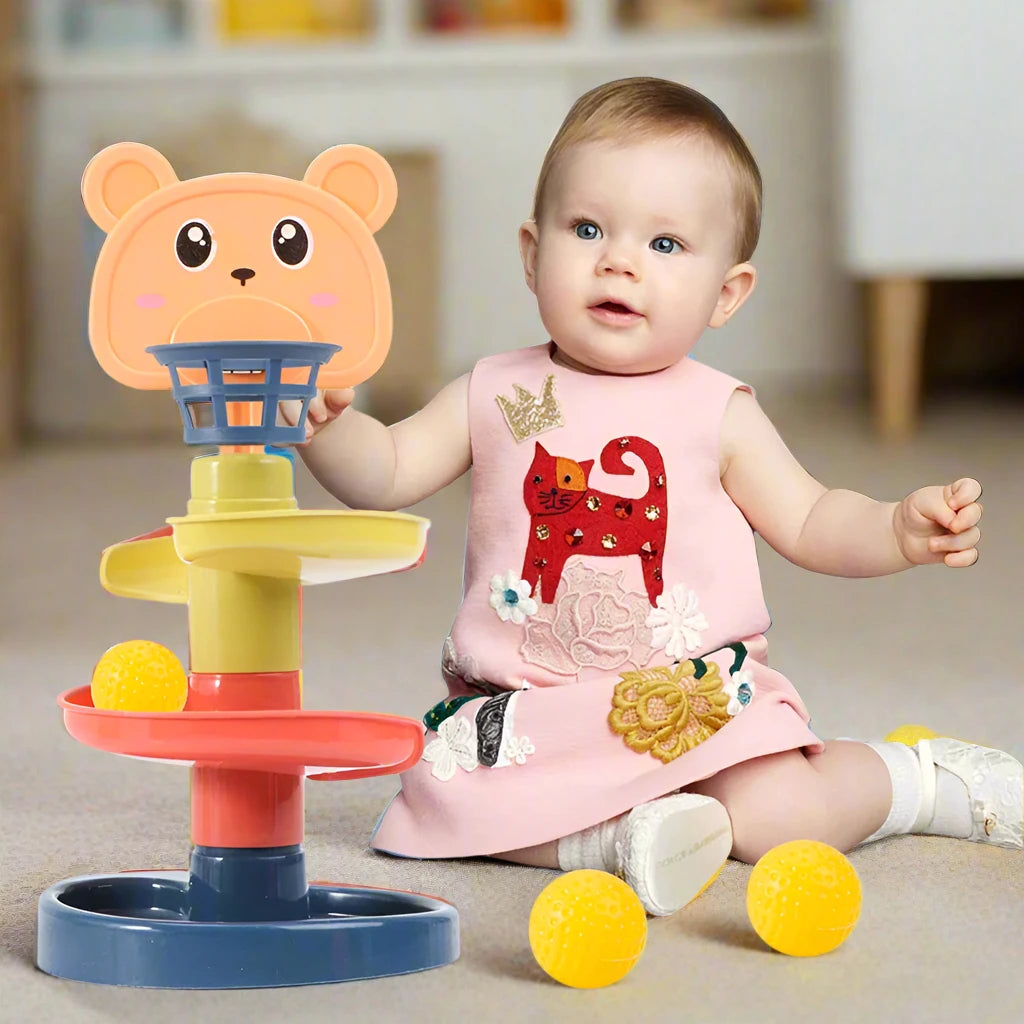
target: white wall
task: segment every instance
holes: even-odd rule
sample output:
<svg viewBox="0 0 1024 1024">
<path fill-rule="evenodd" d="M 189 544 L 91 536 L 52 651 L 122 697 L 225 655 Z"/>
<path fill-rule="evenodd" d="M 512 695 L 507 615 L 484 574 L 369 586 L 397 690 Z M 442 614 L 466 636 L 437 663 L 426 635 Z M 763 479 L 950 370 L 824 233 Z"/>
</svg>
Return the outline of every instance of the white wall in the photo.
<svg viewBox="0 0 1024 1024">
<path fill-rule="evenodd" d="M 33 427 L 52 433 L 109 432 L 119 416 L 130 417 L 153 398 L 115 385 L 98 370 L 83 334 L 88 275 L 83 256 L 83 217 L 78 190 L 82 168 L 94 151 L 127 137 L 159 146 L 161 137 L 228 107 L 260 124 L 286 130 L 312 155 L 339 141 L 355 141 L 386 151 L 420 146 L 437 151 L 441 162 L 441 349 L 447 375 L 461 371 L 482 355 L 543 340 L 532 298 L 522 282 L 516 243 L 518 224 L 528 215 L 534 182 L 545 148 L 572 100 L 591 85 L 626 74 L 651 74 L 680 79 L 707 93 L 730 115 L 759 158 L 766 185 L 764 229 L 756 259 L 762 274 L 757 294 L 736 321 L 702 342 L 697 355 L 760 386 L 824 380 L 854 373 L 860 364 L 851 318 L 853 289 L 839 269 L 832 182 L 831 53 L 825 41 L 800 36 L 794 45 L 741 49 L 698 47 L 678 53 L 663 45 L 619 55 L 607 49 L 588 60 L 464 61 L 454 68 L 441 61 L 418 61 L 404 68 L 362 61 L 282 72 L 209 73 L 194 61 L 177 76 L 52 70 L 36 75 L 34 140 L 35 173 L 30 250 L 32 276 L 29 402 Z"/>
</svg>

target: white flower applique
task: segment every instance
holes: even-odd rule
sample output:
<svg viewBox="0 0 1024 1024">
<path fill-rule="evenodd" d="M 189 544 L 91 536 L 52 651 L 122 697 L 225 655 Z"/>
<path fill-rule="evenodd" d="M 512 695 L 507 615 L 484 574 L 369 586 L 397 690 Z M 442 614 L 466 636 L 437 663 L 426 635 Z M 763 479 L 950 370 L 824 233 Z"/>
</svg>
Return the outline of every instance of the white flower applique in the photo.
<svg viewBox="0 0 1024 1024">
<path fill-rule="evenodd" d="M 537 751 L 527 735 L 519 737 L 510 736 L 505 741 L 503 752 L 508 761 L 521 765 L 525 764 L 527 757 Z"/>
<path fill-rule="evenodd" d="M 422 755 L 423 760 L 433 763 L 431 774 L 440 781 L 447 782 L 453 778 L 459 766 L 469 773 L 478 767 L 477 751 L 476 719 L 465 715 L 456 715 L 446 719 L 439 724 L 437 731 L 437 738 L 427 745 Z"/>
<path fill-rule="evenodd" d="M 703 613 L 699 611 L 697 594 L 682 584 L 675 584 L 669 592 L 659 595 L 656 600 L 657 607 L 651 610 L 644 624 L 652 630 L 652 645 L 664 649 L 667 656 L 679 660 L 687 659 L 689 653 L 700 649 L 702 633 L 708 628 L 708 622 Z"/>
<path fill-rule="evenodd" d="M 511 621 L 517 625 L 524 623 L 527 617 L 536 614 L 538 606 L 537 601 L 530 596 L 532 588 L 531 584 L 519 578 L 515 570 L 510 569 L 503 575 L 497 574 L 492 577 L 490 584 L 491 593 L 489 599 L 490 606 L 495 610 L 503 622 Z"/>
<path fill-rule="evenodd" d="M 726 713 L 733 717 L 739 714 L 751 701 L 757 689 L 750 670 L 742 670 L 731 675 L 728 682 L 723 683 L 723 690 L 730 698 Z"/>
</svg>

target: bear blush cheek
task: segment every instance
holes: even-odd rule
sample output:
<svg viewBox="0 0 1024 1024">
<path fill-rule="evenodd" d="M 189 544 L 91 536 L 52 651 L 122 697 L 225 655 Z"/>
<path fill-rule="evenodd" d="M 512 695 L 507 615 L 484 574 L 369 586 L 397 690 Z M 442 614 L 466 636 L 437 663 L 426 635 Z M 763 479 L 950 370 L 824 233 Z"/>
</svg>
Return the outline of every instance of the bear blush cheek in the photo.
<svg viewBox="0 0 1024 1024">
<path fill-rule="evenodd" d="M 143 293 L 136 296 L 135 303 L 137 307 L 144 309 L 158 309 L 166 304 L 166 298 L 162 295 L 155 293 Z"/>
<path fill-rule="evenodd" d="M 318 292 L 312 294 L 309 300 L 311 305 L 319 307 L 328 307 L 336 305 L 338 301 L 338 296 L 332 292 Z"/>
</svg>

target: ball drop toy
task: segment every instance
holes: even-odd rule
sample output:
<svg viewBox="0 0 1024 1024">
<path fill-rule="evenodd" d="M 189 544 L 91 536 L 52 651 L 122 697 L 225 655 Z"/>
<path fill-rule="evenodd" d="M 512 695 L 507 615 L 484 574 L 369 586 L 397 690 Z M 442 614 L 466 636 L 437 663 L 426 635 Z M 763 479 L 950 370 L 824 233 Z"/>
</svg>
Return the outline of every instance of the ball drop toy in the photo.
<svg viewBox="0 0 1024 1024">
<path fill-rule="evenodd" d="M 105 652 L 94 669 L 91 682 L 91 693 L 94 706 L 99 709 L 137 712 L 179 712 L 184 708 L 188 694 L 188 682 L 184 668 L 175 654 L 163 645 L 148 640 L 133 640 L 116 644 Z"/>
<path fill-rule="evenodd" d="M 102 370 L 128 388 L 170 392 L 181 414 L 184 444 L 208 450 L 192 458 L 186 507 L 155 528 L 104 548 L 98 580 L 114 596 L 181 605 L 187 620 L 188 675 L 167 649 L 143 641 L 120 644 L 103 655 L 90 684 L 74 685 L 57 698 L 68 734 L 79 743 L 138 761 L 171 763 L 189 769 L 190 851 L 187 870 L 131 870 L 61 879 L 43 892 L 37 904 L 36 964 L 47 975 L 90 983 L 151 988 L 219 990 L 309 985 L 394 976 L 448 965 L 459 956 L 458 912 L 449 902 L 421 894 L 344 882 L 308 882 L 304 844 L 305 784 L 400 774 L 418 762 L 425 746 L 421 720 L 362 711 L 308 709 L 302 701 L 302 605 L 306 588 L 414 568 L 424 560 L 428 520 L 400 512 L 299 508 L 293 462 L 266 449 L 303 441 L 308 407 L 321 387 L 353 387 L 373 377 L 390 350 L 392 315 L 388 273 L 373 235 L 389 218 L 398 196 L 394 173 L 381 155 L 360 145 L 336 145 L 313 159 L 301 180 L 252 172 L 228 172 L 181 180 L 161 152 L 139 143 L 115 143 L 93 157 L 82 178 L 84 209 L 106 237 L 95 264 L 89 303 L 89 341 Z M 296 402 L 298 426 L 276 423 L 280 401 Z"/>
<path fill-rule="evenodd" d="M 766 944 L 779 952 L 793 956 L 817 956 L 836 949 L 852 932 L 860 913 L 862 898 L 860 881 L 854 868 L 844 855 L 829 845 L 812 840 L 797 840 L 776 846 L 761 857 L 754 867 L 747 886 L 747 912 L 753 928 Z"/>
<path fill-rule="evenodd" d="M 637 896 L 623 880 L 603 871 L 585 869 L 565 873 L 549 884 L 536 899 L 529 920 L 529 939 L 532 952 L 539 965 L 550 977 L 566 986 L 584 989 L 605 987 L 622 979 L 634 967 L 645 947 L 647 932 L 646 914 Z"/>
</svg>

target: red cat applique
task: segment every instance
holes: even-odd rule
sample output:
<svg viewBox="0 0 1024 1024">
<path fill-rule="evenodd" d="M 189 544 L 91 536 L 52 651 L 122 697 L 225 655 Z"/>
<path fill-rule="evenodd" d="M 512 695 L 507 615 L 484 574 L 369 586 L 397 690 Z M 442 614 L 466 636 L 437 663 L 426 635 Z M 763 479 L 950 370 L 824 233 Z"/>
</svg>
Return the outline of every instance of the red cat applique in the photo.
<svg viewBox="0 0 1024 1024">
<path fill-rule="evenodd" d="M 524 479 L 524 500 L 531 517 L 530 531 L 521 578 L 534 585 L 533 597 L 552 604 L 566 560 L 573 555 L 619 556 L 636 554 L 640 559 L 647 593 L 652 607 L 663 589 L 662 566 L 667 526 L 667 490 L 663 459 L 658 449 L 645 439 L 631 435 L 609 441 L 601 451 L 601 469 L 608 474 L 634 474 L 634 469 L 622 460 L 627 450 L 641 459 L 648 473 L 648 491 L 642 498 L 627 498 L 590 488 L 587 481 L 595 460 L 578 461 L 551 454 L 536 442 L 535 456 Z"/>
</svg>

